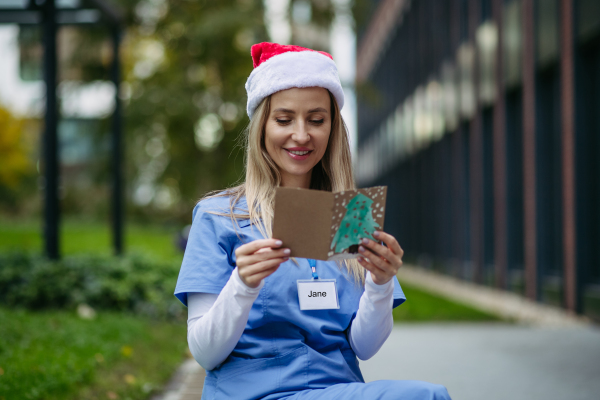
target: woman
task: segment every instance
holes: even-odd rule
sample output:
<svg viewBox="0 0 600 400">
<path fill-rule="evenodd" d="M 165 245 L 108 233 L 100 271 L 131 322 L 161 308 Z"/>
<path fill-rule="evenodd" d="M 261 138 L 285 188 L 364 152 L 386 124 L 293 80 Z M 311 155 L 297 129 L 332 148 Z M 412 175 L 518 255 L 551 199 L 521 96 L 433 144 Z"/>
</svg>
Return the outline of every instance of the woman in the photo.
<svg viewBox="0 0 600 400">
<path fill-rule="evenodd" d="M 175 294 L 189 308 L 188 341 L 193 356 L 207 370 L 202 399 L 449 399 L 447 391 L 441 386 L 415 381 L 379 381 L 365 384 L 358 366 L 357 356 L 364 360 L 373 356 L 388 337 L 392 327 L 392 307 L 403 303 L 404 296 L 395 276 L 401 265 L 402 249 L 391 235 L 379 231 L 374 236 L 387 246 L 365 238 L 359 249 L 362 257 L 357 260 L 340 263 L 289 258 L 290 250 L 282 247 L 282 242 L 271 236 L 274 192 L 277 186 L 283 186 L 335 191 L 354 188 L 348 138 L 340 113 L 344 98 L 336 67 L 329 54 L 293 46 L 262 43 L 253 46 L 251 51 L 255 68 L 247 81 L 249 126 L 247 133 L 246 179 L 244 184 L 204 199 L 195 208 L 188 242 Z M 339 309 L 301 311 L 298 302 L 297 281 L 311 279 L 311 265 L 321 279 L 335 279 L 339 298 Z"/>
</svg>

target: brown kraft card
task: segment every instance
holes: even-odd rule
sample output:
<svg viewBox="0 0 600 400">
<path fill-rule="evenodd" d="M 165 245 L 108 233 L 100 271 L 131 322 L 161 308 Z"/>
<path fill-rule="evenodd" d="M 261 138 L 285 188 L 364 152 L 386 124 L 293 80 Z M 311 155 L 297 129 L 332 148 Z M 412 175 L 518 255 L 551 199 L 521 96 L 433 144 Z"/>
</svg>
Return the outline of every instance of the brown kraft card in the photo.
<svg viewBox="0 0 600 400">
<path fill-rule="evenodd" d="M 306 258 L 322 260 L 336 260 L 358 258 L 358 244 L 363 237 L 373 239 L 372 234 L 377 230 L 383 230 L 385 214 L 387 187 L 379 186 L 369 188 L 334 192 L 282 187 L 276 189 L 273 231 L 273 237 L 282 240 L 284 247 L 290 248 L 292 257 Z"/>
</svg>

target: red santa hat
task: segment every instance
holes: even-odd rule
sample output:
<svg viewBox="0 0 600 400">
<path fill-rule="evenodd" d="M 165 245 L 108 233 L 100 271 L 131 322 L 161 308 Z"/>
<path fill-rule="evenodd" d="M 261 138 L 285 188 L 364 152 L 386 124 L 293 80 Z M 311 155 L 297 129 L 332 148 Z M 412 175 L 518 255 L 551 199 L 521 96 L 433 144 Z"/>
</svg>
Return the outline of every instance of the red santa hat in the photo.
<svg viewBox="0 0 600 400">
<path fill-rule="evenodd" d="M 264 98 L 279 91 L 291 88 L 316 87 L 321 87 L 329 90 L 335 98 L 340 109 L 344 106 L 344 94 L 335 63 L 330 54 L 292 45 L 282 45 L 274 43 L 263 42 L 252 46 L 251 51 L 254 68 L 247 81 L 245 87 L 248 95 L 247 108 L 248 115 L 251 119 L 255 110 Z"/>
</svg>

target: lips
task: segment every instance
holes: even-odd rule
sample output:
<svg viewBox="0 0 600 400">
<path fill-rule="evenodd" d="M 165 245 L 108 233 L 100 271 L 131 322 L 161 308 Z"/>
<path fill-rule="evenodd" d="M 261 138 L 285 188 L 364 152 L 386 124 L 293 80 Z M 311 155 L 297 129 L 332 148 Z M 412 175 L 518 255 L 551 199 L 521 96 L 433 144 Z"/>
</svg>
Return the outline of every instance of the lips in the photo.
<svg viewBox="0 0 600 400">
<path fill-rule="evenodd" d="M 295 147 L 295 148 L 284 149 L 291 158 L 295 160 L 301 161 L 307 159 L 313 150 L 312 150 L 305 148 L 299 148 Z"/>
</svg>

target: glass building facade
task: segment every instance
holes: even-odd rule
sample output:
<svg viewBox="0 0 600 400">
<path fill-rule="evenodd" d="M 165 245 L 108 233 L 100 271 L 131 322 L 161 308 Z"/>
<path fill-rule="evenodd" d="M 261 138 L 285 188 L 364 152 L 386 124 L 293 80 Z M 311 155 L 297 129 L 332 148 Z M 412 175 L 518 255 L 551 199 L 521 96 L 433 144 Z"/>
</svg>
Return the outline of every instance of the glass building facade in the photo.
<svg viewBox="0 0 600 400">
<path fill-rule="evenodd" d="M 519 293 L 532 299 L 600 319 L 600 2 L 595 0 L 379 0 L 373 7 L 368 20 L 359 31 L 357 56 L 358 152 L 355 162 L 357 181 L 360 186 L 388 185 L 387 230 L 396 236 L 405 250 L 407 261 L 464 279 Z"/>
</svg>

